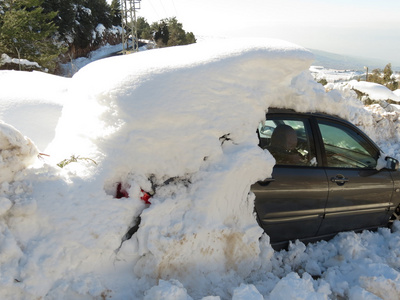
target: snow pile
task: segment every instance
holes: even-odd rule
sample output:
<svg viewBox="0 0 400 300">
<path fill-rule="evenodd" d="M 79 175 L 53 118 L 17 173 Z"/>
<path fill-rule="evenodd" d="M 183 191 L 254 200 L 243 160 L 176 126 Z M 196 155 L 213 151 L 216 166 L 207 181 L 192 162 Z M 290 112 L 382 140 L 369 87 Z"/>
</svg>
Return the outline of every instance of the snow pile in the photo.
<svg viewBox="0 0 400 300">
<path fill-rule="evenodd" d="M 69 77 L 73 76 L 76 72 L 88 64 L 94 61 L 105 58 L 116 52 L 122 51 L 122 44 L 118 44 L 114 45 L 107 44 L 92 52 L 88 56 L 90 57 L 80 57 L 73 59 L 69 62 L 64 64 L 60 64 L 60 73 L 64 75 Z"/>
<path fill-rule="evenodd" d="M 253 215 L 253 197 L 248 195 L 251 184 L 270 175 L 275 160 L 257 146 L 258 142 L 254 129 L 264 117 L 268 104 L 279 99 L 282 90 L 288 89 L 293 75 L 297 75 L 309 65 L 312 56 L 308 51 L 286 42 L 274 41 L 264 44 L 248 40 L 245 47 L 234 42 L 211 46 L 204 44 L 146 52 L 96 62 L 79 71 L 73 78 L 70 91 L 72 100 L 65 104 L 55 139 L 49 149 L 53 159 L 59 161 L 73 155 L 93 159 L 98 165 L 92 163 L 71 165 L 69 169 L 110 195 L 115 195 L 116 183 L 121 182 L 133 197 L 139 198 L 140 188 L 155 194 L 150 207 L 141 213 L 141 226 L 134 239 L 124 243 L 123 247 L 137 243 L 140 258 L 134 271 L 140 276 L 149 276 L 153 278 L 175 278 L 194 290 L 202 287 L 198 280 L 213 273 L 222 274 L 232 269 L 243 277 L 260 266 L 258 241 L 262 233 Z M 107 69 L 107 77 L 101 75 Z M 131 216 L 136 217 L 140 211 Z"/>
<path fill-rule="evenodd" d="M 28 166 L 34 163 L 38 152 L 35 146 L 29 139 L 24 137 L 20 132 L 10 125 L 0 122 L 0 184 L 4 182 L 9 182 L 13 180 L 16 173 L 24 169 Z"/>
<path fill-rule="evenodd" d="M 28 60 L 24 59 L 12 58 L 8 56 L 9 55 L 3 53 L 1 56 L 0 61 L 0 65 L 10 63 L 14 63 L 12 64 L 31 66 L 35 67 L 39 69 L 41 68 L 37 62 L 32 62 Z"/>
<path fill-rule="evenodd" d="M 24 91 L 13 89 L 17 101 L 53 98 L 64 99 L 62 115 L 57 126 L 55 139 L 45 150 L 51 157 L 0 185 L 0 298 L 10 299 L 92 299 L 97 298 L 132 299 L 283 299 L 290 296 L 306 299 L 326 299 L 332 295 L 340 297 L 381 295 L 383 289 L 390 285 L 390 296 L 398 290 L 396 251 L 385 251 L 398 248 L 399 233 L 386 231 L 363 236 L 352 234 L 338 236 L 332 243 L 322 242 L 306 247 L 301 243 L 293 244 L 289 250 L 277 253 L 272 250 L 268 238 L 258 226 L 253 214 L 254 196 L 250 191 L 251 184 L 270 175 L 274 164 L 272 155 L 258 147 L 256 129 L 269 107 L 284 107 L 304 111 L 318 111 L 339 115 L 365 128 L 379 128 L 373 113 L 367 110 L 353 96 L 354 91 L 334 90 L 327 93 L 322 85 L 316 83 L 307 70 L 312 60 L 312 54 L 300 46 L 277 40 L 224 40 L 220 43 L 205 43 L 138 53 L 94 62 L 81 69 L 73 78 L 55 81 L 49 76 L 42 85 L 53 85 L 47 89 L 30 88 L 31 95 L 25 99 Z M 125 239 L 126 231 L 140 221 L 140 228 L 130 239 Z M 141 201 L 142 190 L 153 194 L 150 206 Z M 361 269 L 354 269 L 362 262 L 369 273 L 361 279 Z M 115 199 L 119 183 L 127 198 Z M 9 99 L 10 87 L 7 94 L 0 94 L 0 103 Z M 399 142 L 396 136 L 392 136 L 387 148 Z M 373 274 L 374 262 L 380 263 L 380 271 Z M 62 169 L 56 166 L 60 161 L 71 162 Z M 13 72 L 4 72 L 3 79 L 14 76 Z M 34 73 L 21 75 L 36 79 Z M 376 273 L 380 281 L 372 280 Z"/>
<path fill-rule="evenodd" d="M 40 72 L 0 71 L 0 120 L 13 125 L 17 129 L 34 141 L 35 145 L 43 152 L 55 135 L 55 128 L 61 115 L 61 112 L 64 102 L 68 100 L 66 93 L 69 79 L 56 76 Z"/>
<path fill-rule="evenodd" d="M 352 117 L 344 118 L 354 123 L 367 133 L 367 135 L 375 141 L 387 155 L 400 159 L 400 107 L 397 105 L 389 104 L 382 100 L 381 100 L 380 104 L 369 105 L 364 108 L 368 115 L 369 116 L 362 119 L 362 120 Z M 353 80 L 349 83 L 344 83 L 328 84 L 325 88 L 331 91 L 328 93 L 340 93 L 341 96 L 346 102 L 362 104 L 357 99 L 357 95 L 353 88 Z M 380 90 L 385 93 L 392 92 L 385 87 L 378 84 L 374 94 L 378 95 Z M 365 83 L 370 84 L 369 82 L 360 82 L 361 86 Z M 375 84 L 368 86 L 372 87 L 376 85 Z M 384 97 L 382 93 L 380 97 Z"/>
<path fill-rule="evenodd" d="M 390 100 L 398 102 L 400 102 L 400 97 L 397 95 L 392 91 L 386 87 L 382 85 L 376 83 L 361 81 L 352 80 L 347 84 L 349 85 L 354 89 L 359 91 L 367 95 L 370 99 L 375 100 Z"/>
<path fill-rule="evenodd" d="M 327 299 L 329 295 L 331 298 L 362 299 L 398 299 L 400 291 L 400 274 L 398 270 L 400 263 L 398 259 L 400 252 L 400 240 L 399 223 L 396 223 L 392 232 L 386 228 L 382 228 L 375 232 L 365 231 L 359 235 L 353 232 L 340 233 L 330 242 L 322 241 L 314 244 L 310 244 L 306 247 L 301 243 L 291 244 L 288 250 L 277 253 L 271 260 L 272 274 L 281 274 L 283 279 L 279 280 L 277 284 L 272 286 L 273 290 L 269 293 L 270 299 L 290 299 L 298 297 L 298 299 Z M 277 289 L 281 292 L 276 297 L 272 297 Z M 303 291 L 304 295 L 299 295 L 299 291 Z"/>
<path fill-rule="evenodd" d="M 71 60 L 71 61 L 64 64 L 60 64 L 60 73 L 64 76 L 71 77 L 82 68 L 88 64 L 101 59 L 109 57 L 114 55 L 118 55 L 124 49 L 122 44 L 109 45 L 111 44 L 107 44 L 94 51 L 90 52 L 89 57 L 79 57 Z M 143 42 L 144 44 L 143 46 L 139 47 L 138 51 L 143 51 L 150 50 L 156 48 L 156 44 L 152 41 L 146 40 L 139 40 L 139 42 Z M 103 29 L 101 23 L 96 30 Z M 131 42 L 128 47 L 130 48 L 132 47 Z"/>
</svg>

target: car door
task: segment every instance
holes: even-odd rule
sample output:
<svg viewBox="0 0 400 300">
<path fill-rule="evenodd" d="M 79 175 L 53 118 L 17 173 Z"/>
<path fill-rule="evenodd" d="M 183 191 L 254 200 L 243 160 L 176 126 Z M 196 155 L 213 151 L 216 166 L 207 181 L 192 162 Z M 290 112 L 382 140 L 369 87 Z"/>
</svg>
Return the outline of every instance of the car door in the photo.
<svg viewBox="0 0 400 300">
<path fill-rule="evenodd" d="M 376 168 L 380 152 L 377 146 L 355 127 L 349 124 L 329 119 L 317 118 L 317 126 L 319 130 L 324 163 L 329 185 L 329 194 L 324 217 L 317 235 L 323 235 L 335 233 L 342 231 L 369 228 L 386 225 L 388 221 L 388 210 L 391 205 L 391 200 L 394 187 L 390 172 L 384 169 L 379 171 Z"/>
<path fill-rule="evenodd" d="M 260 147 L 269 150 L 276 160 L 276 164 L 273 170 L 271 178 L 253 185 L 251 190 L 256 194 L 255 209 L 260 225 L 270 237 L 272 244 L 295 239 L 314 237 L 317 233 L 323 217 L 328 195 L 328 184 L 325 172 L 316 154 L 309 117 L 303 117 L 292 115 L 269 115 L 265 123 L 259 126 Z M 274 146 L 282 142 L 274 141 L 274 132 L 282 137 L 283 133 L 277 129 L 285 126 L 293 128 L 296 133 L 297 139 L 296 149 L 289 151 L 274 149 Z M 302 160 L 294 159 L 296 152 L 301 152 Z M 289 158 L 285 159 L 287 153 Z"/>
</svg>

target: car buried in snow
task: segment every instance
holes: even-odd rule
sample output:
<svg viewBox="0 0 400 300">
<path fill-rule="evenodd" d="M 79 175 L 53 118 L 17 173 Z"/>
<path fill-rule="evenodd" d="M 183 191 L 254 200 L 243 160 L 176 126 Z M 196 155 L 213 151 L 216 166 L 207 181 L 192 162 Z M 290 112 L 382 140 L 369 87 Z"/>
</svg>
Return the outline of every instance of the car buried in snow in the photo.
<svg viewBox="0 0 400 300">
<path fill-rule="evenodd" d="M 352 124 L 337 117 L 316 113 L 297 113 L 291 110 L 269 109 L 265 122 L 260 125 L 257 131 L 261 148 L 266 149 L 273 155 L 276 161 L 271 177 L 252 185 L 252 191 L 256 194 L 255 211 L 259 224 L 270 237 L 271 244 L 276 250 L 285 247 L 289 241 L 298 240 L 309 242 L 330 238 L 342 231 L 357 231 L 391 225 L 399 217 L 400 185 L 399 161 L 390 157 L 381 157 L 382 153 L 378 146 L 359 129 Z"/>
</svg>

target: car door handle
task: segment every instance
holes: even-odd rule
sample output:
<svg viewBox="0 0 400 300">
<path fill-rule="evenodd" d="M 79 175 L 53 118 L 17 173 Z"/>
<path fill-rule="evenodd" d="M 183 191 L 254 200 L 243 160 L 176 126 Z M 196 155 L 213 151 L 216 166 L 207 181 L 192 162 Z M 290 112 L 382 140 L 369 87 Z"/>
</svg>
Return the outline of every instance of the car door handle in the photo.
<svg viewBox="0 0 400 300">
<path fill-rule="evenodd" d="M 347 182 L 349 182 L 349 179 L 342 175 L 338 174 L 338 175 L 335 176 L 337 177 L 333 177 L 332 176 L 331 181 L 337 183 L 338 185 L 342 185 L 346 183 Z"/>
</svg>

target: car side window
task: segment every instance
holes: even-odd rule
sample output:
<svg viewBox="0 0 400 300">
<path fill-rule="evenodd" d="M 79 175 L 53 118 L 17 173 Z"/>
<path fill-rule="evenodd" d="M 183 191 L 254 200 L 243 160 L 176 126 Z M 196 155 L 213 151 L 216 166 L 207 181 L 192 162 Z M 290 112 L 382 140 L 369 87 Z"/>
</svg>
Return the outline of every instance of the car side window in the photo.
<svg viewBox="0 0 400 300">
<path fill-rule="evenodd" d="M 322 136 L 325 152 L 328 167 L 353 168 L 376 168 L 377 162 L 380 153 L 357 132 L 350 128 L 343 125 L 323 120 L 318 120 L 319 128 Z"/>
<path fill-rule="evenodd" d="M 260 147 L 269 150 L 276 160 L 276 165 L 312 166 L 316 166 L 317 162 L 311 137 L 311 132 L 308 119 L 284 118 L 280 117 L 275 119 L 270 119 L 260 124 L 258 129 L 260 140 Z"/>
</svg>

